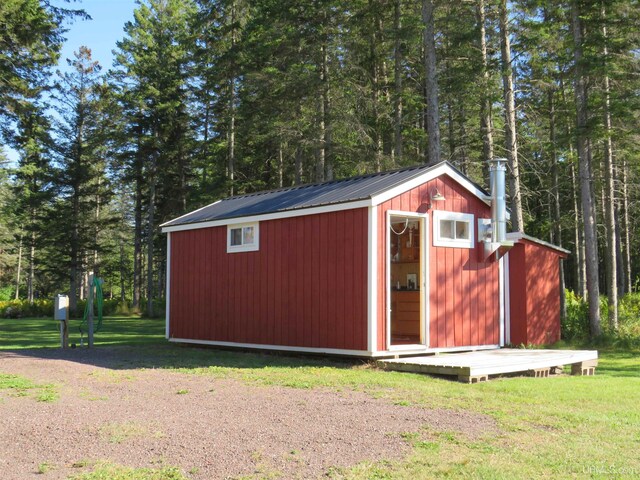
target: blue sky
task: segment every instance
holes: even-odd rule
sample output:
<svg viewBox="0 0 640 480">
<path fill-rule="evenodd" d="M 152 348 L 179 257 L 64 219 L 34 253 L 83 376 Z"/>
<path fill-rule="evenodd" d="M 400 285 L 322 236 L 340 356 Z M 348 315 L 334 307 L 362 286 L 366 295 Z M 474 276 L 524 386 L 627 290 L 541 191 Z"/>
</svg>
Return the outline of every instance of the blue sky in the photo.
<svg viewBox="0 0 640 480">
<path fill-rule="evenodd" d="M 105 71 L 112 67 L 113 57 L 112 52 L 116 47 L 116 42 L 124 37 L 123 29 L 126 22 L 133 19 L 133 12 L 137 6 L 136 0 L 87 0 L 68 3 L 61 0 L 56 0 L 51 3 L 64 8 L 83 9 L 93 18 L 89 20 L 77 20 L 70 24 L 65 24 L 69 31 L 64 35 L 67 39 L 61 51 L 58 68 L 63 71 L 68 68 L 66 58 L 72 59 L 74 52 L 84 45 L 91 49 L 93 58 L 98 61 Z M 5 146 L 5 152 L 12 164 L 18 160 L 18 154 L 11 148 Z"/>
<path fill-rule="evenodd" d="M 68 8 L 84 9 L 93 19 L 82 21 L 78 20 L 66 27 L 70 29 L 66 34 L 67 40 L 62 50 L 59 65 L 61 69 L 66 68 L 66 58 L 73 58 L 73 52 L 83 45 L 89 47 L 92 51 L 94 60 L 98 60 L 105 71 L 111 67 L 113 58 L 111 51 L 116 48 L 116 42 L 124 37 L 123 28 L 126 22 L 133 19 L 133 12 L 137 5 L 135 0 L 86 0 L 68 4 L 58 0 L 54 4 Z"/>
</svg>

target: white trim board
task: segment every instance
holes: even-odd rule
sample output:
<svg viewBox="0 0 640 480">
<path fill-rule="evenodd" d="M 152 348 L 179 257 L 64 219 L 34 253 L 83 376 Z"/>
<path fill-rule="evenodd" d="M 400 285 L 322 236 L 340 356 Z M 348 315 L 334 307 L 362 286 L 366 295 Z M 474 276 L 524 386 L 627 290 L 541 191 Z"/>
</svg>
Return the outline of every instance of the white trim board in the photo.
<svg viewBox="0 0 640 480">
<path fill-rule="evenodd" d="M 378 209 L 374 206 L 368 207 L 368 257 L 367 268 L 368 292 L 367 303 L 368 307 L 367 326 L 367 343 L 369 352 L 377 352 L 377 326 L 378 322 L 377 313 L 377 305 L 378 297 L 377 293 L 378 271 L 377 257 L 378 249 Z"/>
<path fill-rule="evenodd" d="M 520 240 L 526 240 L 539 245 L 543 246 L 560 253 L 567 255 L 571 254 L 571 251 L 568 250 L 545 241 L 528 235 L 521 232 L 510 232 L 505 235 L 507 240 L 516 242 Z"/>
<path fill-rule="evenodd" d="M 500 259 L 504 261 L 503 282 L 504 280 L 504 344 L 507 345 L 511 344 L 511 316 L 510 307 L 511 309 L 510 300 L 510 268 L 509 251 L 507 254 Z"/>
<path fill-rule="evenodd" d="M 371 206 L 371 200 L 362 200 L 360 201 L 348 202 L 317 207 L 305 208 L 265 214 L 239 217 L 227 218 L 219 220 L 162 227 L 162 233 L 172 232 L 231 225 L 257 222 L 285 218 L 289 218 L 340 211 L 362 208 L 367 208 Z"/>
<path fill-rule="evenodd" d="M 499 300 L 499 343 L 502 348 L 505 344 L 505 278 L 504 257 L 501 257 L 498 261 L 498 268 Z"/>
<path fill-rule="evenodd" d="M 166 270 L 165 293 L 166 300 L 165 309 L 165 324 L 165 338 L 169 339 L 170 325 L 170 295 L 171 261 L 171 233 L 167 233 L 167 251 Z"/>
<path fill-rule="evenodd" d="M 468 179 L 457 172 L 453 168 L 447 164 L 443 164 L 438 167 L 428 171 L 404 183 L 372 197 L 373 205 L 377 205 L 389 200 L 440 176 L 446 174 L 489 206 L 491 202 L 491 197 L 487 195 Z"/>
<path fill-rule="evenodd" d="M 217 201 L 199 208 L 193 211 L 191 211 L 178 217 L 171 220 L 160 225 L 160 227 L 163 227 L 169 223 L 176 221 L 183 218 L 187 216 L 198 212 L 204 209 L 214 205 L 221 202 L 223 200 L 217 200 Z"/>
<path fill-rule="evenodd" d="M 226 251 L 228 254 L 233 253 L 239 253 L 253 251 L 258 251 L 260 248 L 260 222 L 252 222 L 250 223 L 227 225 L 227 234 L 226 232 L 227 244 Z M 231 231 L 236 229 L 241 230 L 241 243 L 238 245 L 231 245 Z M 244 229 L 248 227 L 253 227 L 253 243 L 244 243 Z"/>
<path fill-rule="evenodd" d="M 274 345 L 217 341 L 177 338 L 172 338 L 168 341 L 176 343 L 188 343 L 192 344 L 216 346 L 266 350 L 300 352 L 313 353 L 324 353 L 331 354 L 367 357 L 372 356 L 371 352 L 360 350 L 341 349 L 329 348 L 305 347 L 278 345 Z"/>
<path fill-rule="evenodd" d="M 425 348 L 401 351 L 385 351 L 373 352 L 361 350 L 309 347 L 275 345 L 244 343 L 204 340 L 176 338 L 170 338 L 169 341 L 175 343 L 184 343 L 213 346 L 251 349 L 295 352 L 308 353 L 314 353 L 342 355 L 360 357 L 391 357 L 397 355 L 409 355 L 432 354 L 467 351 L 490 350 L 499 348 L 498 345 L 467 346 L 461 347 Z"/>
<path fill-rule="evenodd" d="M 414 218 L 418 220 L 421 226 L 420 245 L 420 259 L 423 261 L 418 260 L 421 278 L 420 317 L 420 336 L 422 343 L 416 345 L 427 347 L 430 341 L 429 334 L 430 327 L 429 322 L 429 312 L 428 307 L 429 301 L 427 280 L 429 275 L 428 266 L 429 265 L 427 255 L 428 245 L 429 218 L 427 213 L 418 213 L 414 212 L 388 209 L 386 213 L 385 237 L 386 241 L 385 256 L 385 286 L 386 310 L 385 314 L 386 346 L 387 350 L 402 349 L 403 346 L 391 345 L 391 295 L 392 287 L 390 279 L 391 275 L 391 245 L 390 218 L 394 216 L 410 218 Z M 413 345 L 408 348 L 417 346 Z"/>
</svg>

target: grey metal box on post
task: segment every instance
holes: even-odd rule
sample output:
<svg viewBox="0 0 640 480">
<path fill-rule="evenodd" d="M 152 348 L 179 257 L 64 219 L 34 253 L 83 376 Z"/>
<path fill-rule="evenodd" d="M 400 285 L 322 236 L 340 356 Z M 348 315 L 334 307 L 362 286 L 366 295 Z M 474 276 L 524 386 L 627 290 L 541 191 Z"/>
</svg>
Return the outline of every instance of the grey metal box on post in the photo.
<svg viewBox="0 0 640 480">
<path fill-rule="evenodd" d="M 60 332 L 61 346 L 63 349 L 68 347 L 68 331 L 69 309 L 69 300 L 67 295 L 59 294 L 55 296 L 54 305 L 54 320 L 60 321 Z"/>
</svg>

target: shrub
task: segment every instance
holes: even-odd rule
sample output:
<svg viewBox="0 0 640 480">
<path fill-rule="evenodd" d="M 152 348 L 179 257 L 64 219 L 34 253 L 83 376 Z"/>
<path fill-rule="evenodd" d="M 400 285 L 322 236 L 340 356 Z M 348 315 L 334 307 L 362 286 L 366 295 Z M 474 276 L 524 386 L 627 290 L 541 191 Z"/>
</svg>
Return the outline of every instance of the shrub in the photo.
<svg viewBox="0 0 640 480">
<path fill-rule="evenodd" d="M 0 315 L 4 318 L 40 317 L 53 317 L 53 300 L 47 299 L 38 299 L 31 303 L 26 300 L 18 300 L 0 301 Z"/>
<path fill-rule="evenodd" d="M 619 303 L 618 311 L 619 321 L 619 326 L 618 335 L 622 338 L 627 338 L 636 341 L 640 344 L 640 293 L 629 293 L 622 297 Z"/>
<path fill-rule="evenodd" d="M 618 320 L 619 326 L 617 331 L 610 328 L 608 322 L 608 302 L 605 296 L 600 296 L 600 310 L 603 335 L 597 341 L 597 345 L 617 345 L 627 347 L 632 347 L 640 345 L 640 293 L 629 293 L 620 298 L 618 309 Z M 586 301 L 579 297 L 572 291 L 566 290 L 566 307 L 567 313 L 562 322 L 562 339 L 570 341 L 583 341 L 589 339 L 589 332 L 588 305 Z"/>
<path fill-rule="evenodd" d="M 565 295 L 566 315 L 561 324 L 561 337 L 565 340 L 581 340 L 589 337 L 588 304 L 580 297 L 570 290 L 565 290 Z"/>
<path fill-rule="evenodd" d="M 15 288 L 9 285 L 2 287 L 0 287 L 0 301 L 7 301 L 11 300 L 14 296 L 15 292 Z"/>
<path fill-rule="evenodd" d="M 0 300 L 0 318 L 50 317 L 53 318 L 54 303 L 53 299 L 38 299 L 31 303 L 26 300 L 23 299 L 19 300 Z M 137 314 L 141 311 L 144 313 L 146 306 L 146 299 L 141 300 L 142 309 L 134 309 L 130 302 L 117 299 L 104 299 L 103 304 L 103 316 L 127 316 Z M 165 300 L 161 298 L 153 299 L 154 317 L 159 318 L 164 316 L 165 304 Z M 71 318 L 83 318 L 86 303 L 86 299 L 77 301 L 77 308 L 75 314 L 70 314 Z"/>
</svg>

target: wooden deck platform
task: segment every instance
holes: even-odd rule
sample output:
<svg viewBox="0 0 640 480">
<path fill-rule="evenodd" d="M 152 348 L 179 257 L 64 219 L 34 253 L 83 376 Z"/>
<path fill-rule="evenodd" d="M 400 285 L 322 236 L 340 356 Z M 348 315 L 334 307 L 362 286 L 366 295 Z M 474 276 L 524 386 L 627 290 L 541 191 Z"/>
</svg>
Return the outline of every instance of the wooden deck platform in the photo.
<svg viewBox="0 0 640 480">
<path fill-rule="evenodd" d="M 490 376 L 521 372 L 530 376 L 541 377 L 548 377 L 556 368 L 567 365 L 572 365 L 572 375 L 593 375 L 597 366 L 598 352 L 589 350 L 542 350 L 520 349 L 496 349 L 471 352 L 408 357 L 393 359 L 378 360 L 377 364 L 384 369 L 428 374 L 456 376 L 459 381 L 467 383 L 474 383 L 488 380 Z"/>
</svg>

